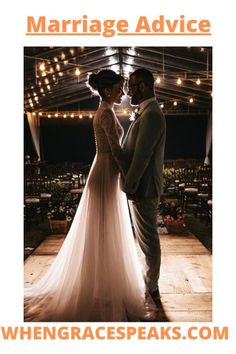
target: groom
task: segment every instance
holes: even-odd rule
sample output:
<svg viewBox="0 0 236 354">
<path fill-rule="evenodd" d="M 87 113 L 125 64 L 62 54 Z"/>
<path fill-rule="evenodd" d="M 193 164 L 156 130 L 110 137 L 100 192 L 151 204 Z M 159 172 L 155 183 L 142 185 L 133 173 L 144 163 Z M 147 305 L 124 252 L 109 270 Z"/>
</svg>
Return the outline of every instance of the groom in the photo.
<svg viewBox="0 0 236 354">
<path fill-rule="evenodd" d="M 123 191 L 127 193 L 132 218 L 136 235 L 140 246 L 145 257 L 146 267 L 144 276 L 147 290 L 156 303 L 160 303 L 160 295 L 158 286 L 161 258 L 160 242 L 157 229 L 157 210 L 162 189 L 162 179 L 166 129 L 165 119 L 157 101 L 155 97 L 154 88 L 154 78 L 151 72 L 146 69 L 142 68 L 133 72 L 130 76 L 128 83 L 128 94 L 131 99 L 131 104 L 139 106 L 135 121 L 131 124 L 122 146 L 129 167 L 124 182 Z"/>
</svg>

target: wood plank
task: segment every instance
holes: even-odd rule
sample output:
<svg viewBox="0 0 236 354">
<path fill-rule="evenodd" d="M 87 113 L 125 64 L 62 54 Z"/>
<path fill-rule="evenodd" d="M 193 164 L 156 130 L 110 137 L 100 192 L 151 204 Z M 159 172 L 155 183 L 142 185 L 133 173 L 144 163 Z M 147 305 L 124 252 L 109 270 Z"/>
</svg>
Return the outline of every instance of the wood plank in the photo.
<svg viewBox="0 0 236 354">
<path fill-rule="evenodd" d="M 26 259 L 24 269 L 24 280 L 25 286 L 28 286 L 38 282 L 46 272 L 47 270 L 53 262 L 55 258 L 55 256 L 47 256 L 43 255 L 43 256 L 36 255 L 32 255 Z"/>
<path fill-rule="evenodd" d="M 167 311 L 165 313 L 170 323 L 171 322 L 211 322 L 212 320 L 212 312 L 210 311 L 193 311 L 189 312 L 185 311 Z"/>
<path fill-rule="evenodd" d="M 162 260 L 160 278 L 160 291 L 163 293 L 198 293 L 211 292 L 212 286 L 211 255 L 162 255 Z"/>
<path fill-rule="evenodd" d="M 194 311 L 211 311 L 212 309 L 212 294 L 210 293 L 195 293 L 193 294 L 162 294 L 161 298 L 163 306 L 166 312 L 171 311 L 185 311 L 189 312 Z"/>
</svg>

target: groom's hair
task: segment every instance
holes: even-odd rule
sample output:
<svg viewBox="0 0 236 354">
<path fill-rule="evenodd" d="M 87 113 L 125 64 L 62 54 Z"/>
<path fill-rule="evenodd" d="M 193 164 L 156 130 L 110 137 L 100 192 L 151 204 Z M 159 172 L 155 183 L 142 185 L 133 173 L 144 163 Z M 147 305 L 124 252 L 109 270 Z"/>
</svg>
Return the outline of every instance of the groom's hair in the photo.
<svg viewBox="0 0 236 354">
<path fill-rule="evenodd" d="M 151 89 L 153 89 L 154 85 L 154 78 L 152 73 L 148 70 L 144 68 L 139 68 L 141 69 L 138 69 L 131 74 L 130 77 L 133 76 L 135 76 L 137 80 L 142 80 L 146 85 L 147 86 Z"/>
</svg>

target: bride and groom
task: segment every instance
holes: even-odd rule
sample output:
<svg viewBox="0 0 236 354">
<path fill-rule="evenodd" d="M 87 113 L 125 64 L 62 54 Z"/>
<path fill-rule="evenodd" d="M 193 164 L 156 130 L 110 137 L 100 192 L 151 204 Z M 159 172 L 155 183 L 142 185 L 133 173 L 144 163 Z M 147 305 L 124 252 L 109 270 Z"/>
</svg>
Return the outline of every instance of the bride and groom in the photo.
<svg viewBox="0 0 236 354">
<path fill-rule="evenodd" d="M 161 256 L 159 239 L 157 231 L 157 210 L 159 197 L 161 193 L 165 138 L 165 120 L 154 95 L 154 79 L 152 73 L 145 69 L 138 69 L 130 75 L 128 83 L 128 94 L 131 98 L 131 105 L 139 105 L 138 114 L 132 123 L 122 144 L 123 129 L 118 120 L 113 109 L 114 104 L 121 104 L 124 81 L 123 77 L 110 70 L 102 70 L 97 74 L 90 74 L 89 85 L 101 95 L 101 102 L 93 121 L 96 146 L 96 153 L 80 203 L 68 234 L 55 260 L 43 278 L 36 284 L 25 289 L 25 321 L 87 321 L 140 321 L 145 317 L 147 293 L 158 303 L 159 295 L 158 282 Z M 131 214 L 136 237 L 145 258 L 145 269 L 141 270 L 132 230 L 129 209 Z"/>
</svg>

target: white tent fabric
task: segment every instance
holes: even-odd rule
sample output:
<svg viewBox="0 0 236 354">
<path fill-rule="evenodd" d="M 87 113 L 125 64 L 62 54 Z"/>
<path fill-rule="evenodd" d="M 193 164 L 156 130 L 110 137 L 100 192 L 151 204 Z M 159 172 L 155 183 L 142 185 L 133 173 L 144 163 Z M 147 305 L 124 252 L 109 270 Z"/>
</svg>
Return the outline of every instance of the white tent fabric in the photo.
<svg viewBox="0 0 236 354">
<path fill-rule="evenodd" d="M 31 133 L 32 138 L 36 153 L 37 153 L 38 157 L 38 161 L 42 160 L 41 159 L 40 148 L 40 119 L 38 115 L 37 114 L 33 115 L 31 112 L 27 112 L 27 117 Z"/>
<path fill-rule="evenodd" d="M 206 134 L 206 156 L 204 161 L 204 165 L 210 165 L 210 162 L 209 155 L 212 142 L 212 115 L 210 112 L 208 119 L 207 129 Z"/>
</svg>

